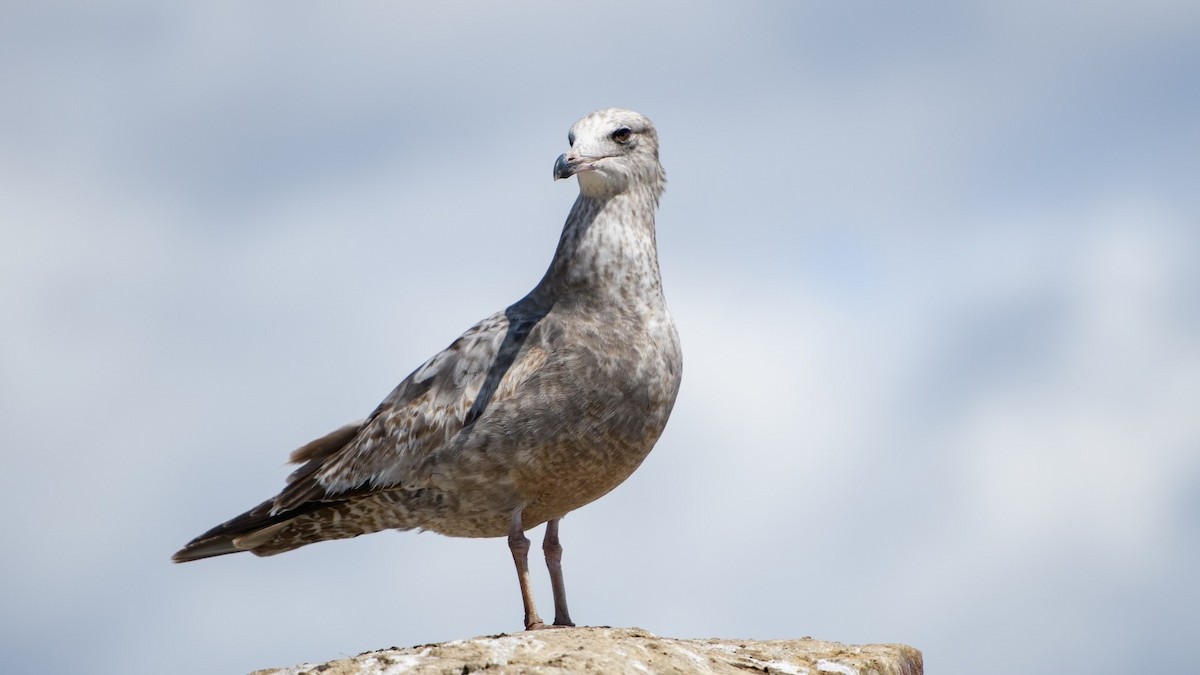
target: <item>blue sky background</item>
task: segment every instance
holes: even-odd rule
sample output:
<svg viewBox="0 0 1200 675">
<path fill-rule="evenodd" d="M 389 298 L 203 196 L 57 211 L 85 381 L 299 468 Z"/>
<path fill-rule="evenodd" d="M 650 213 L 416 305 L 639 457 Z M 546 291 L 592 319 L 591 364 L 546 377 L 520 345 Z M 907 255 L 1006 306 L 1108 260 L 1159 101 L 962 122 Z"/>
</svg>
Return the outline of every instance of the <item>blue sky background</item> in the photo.
<svg viewBox="0 0 1200 675">
<path fill-rule="evenodd" d="M 38 2 L 0 6 L 0 388 L 5 538 L 0 564 L 0 651 L 10 672 L 234 672 L 521 628 L 519 597 L 506 542 L 388 532 L 262 559 L 239 555 L 177 567 L 167 557 L 194 535 L 277 492 L 289 450 L 369 411 L 404 375 L 478 319 L 523 295 L 543 273 L 577 187 L 549 176 L 572 121 L 600 106 L 634 107 L 657 122 L 669 184 L 658 219 L 665 287 L 685 345 L 685 383 L 668 431 L 643 467 L 619 490 L 565 519 L 562 533 L 573 617 L 588 625 L 640 626 L 663 636 L 903 641 L 923 650 L 931 672 L 1152 672 L 1191 665 L 1200 604 L 1200 3 L 1046 2 L 568 3 Z M 551 604 L 541 560 L 534 575 L 543 608 Z"/>
</svg>

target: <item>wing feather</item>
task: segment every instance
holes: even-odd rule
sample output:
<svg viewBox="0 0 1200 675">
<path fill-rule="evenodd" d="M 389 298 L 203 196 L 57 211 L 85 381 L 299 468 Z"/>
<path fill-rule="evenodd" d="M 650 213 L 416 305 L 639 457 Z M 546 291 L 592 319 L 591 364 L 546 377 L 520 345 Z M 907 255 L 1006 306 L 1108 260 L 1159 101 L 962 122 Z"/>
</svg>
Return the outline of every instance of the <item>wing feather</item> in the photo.
<svg viewBox="0 0 1200 675">
<path fill-rule="evenodd" d="M 424 460 L 476 421 L 484 409 L 496 401 L 507 399 L 547 360 L 545 348 L 527 343 L 526 338 L 545 313 L 523 318 L 511 308 L 478 323 L 403 380 L 365 422 L 348 425 L 291 453 L 293 462 L 305 462 L 289 478 L 289 483 L 272 504 L 271 514 L 280 514 L 312 501 L 341 500 L 403 485 L 413 486 L 421 479 L 414 471 Z"/>
</svg>

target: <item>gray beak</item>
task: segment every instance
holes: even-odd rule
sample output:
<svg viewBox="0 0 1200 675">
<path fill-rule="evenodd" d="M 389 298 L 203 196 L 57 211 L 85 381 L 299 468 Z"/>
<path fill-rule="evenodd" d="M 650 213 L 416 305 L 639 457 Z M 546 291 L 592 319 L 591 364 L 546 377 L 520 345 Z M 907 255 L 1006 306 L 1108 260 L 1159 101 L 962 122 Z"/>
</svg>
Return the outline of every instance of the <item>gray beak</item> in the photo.
<svg viewBox="0 0 1200 675">
<path fill-rule="evenodd" d="M 577 172 L 580 162 L 578 158 L 569 159 L 567 154 L 565 153 L 558 157 L 554 165 L 553 174 L 555 180 L 567 178 L 573 175 Z"/>
</svg>

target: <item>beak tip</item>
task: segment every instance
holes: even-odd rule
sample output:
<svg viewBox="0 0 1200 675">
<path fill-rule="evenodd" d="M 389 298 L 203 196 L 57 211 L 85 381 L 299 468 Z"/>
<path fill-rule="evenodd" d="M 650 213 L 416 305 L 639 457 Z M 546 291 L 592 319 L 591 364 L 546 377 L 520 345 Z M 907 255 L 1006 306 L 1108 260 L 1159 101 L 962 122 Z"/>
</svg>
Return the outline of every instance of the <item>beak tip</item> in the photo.
<svg viewBox="0 0 1200 675">
<path fill-rule="evenodd" d="M 553 176 L 556 181 L 563 178 L 567 178 L 574 173 L 574 167 L 568 159 L 566 154 L 562 154 L 557 159 L 554 165 L 553 172 Z"/>
</svg>

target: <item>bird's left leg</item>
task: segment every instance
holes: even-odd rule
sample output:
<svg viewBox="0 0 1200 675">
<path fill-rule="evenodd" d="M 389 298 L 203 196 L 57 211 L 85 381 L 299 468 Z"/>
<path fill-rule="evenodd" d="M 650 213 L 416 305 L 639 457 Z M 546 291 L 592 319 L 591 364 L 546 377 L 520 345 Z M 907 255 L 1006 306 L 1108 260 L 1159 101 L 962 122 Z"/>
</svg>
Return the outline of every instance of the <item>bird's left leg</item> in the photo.
<svg viewBox="0 0 1200 675">
<path fill-rule="evenodd" d="M 526 631 L 545 627 L 537 612 L 531 586 L 528 565 L 529 540 L 524 535 L 521 515 L 522 511 L 519 507 L 513 512 L 508 537 L 508 541 L 517 571 L 524 609 L 524 620 Z"/>
<path fill-rule="evenodd" d="M 561 566 L 562 548 L 558 536 L 559 519 L 554 519 L 547 522 L 543 545 L 543 549 L 552 584 L 555 609 L 554 626 L 575 626 L 569 615 Z"/>
</svg>

